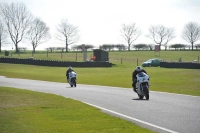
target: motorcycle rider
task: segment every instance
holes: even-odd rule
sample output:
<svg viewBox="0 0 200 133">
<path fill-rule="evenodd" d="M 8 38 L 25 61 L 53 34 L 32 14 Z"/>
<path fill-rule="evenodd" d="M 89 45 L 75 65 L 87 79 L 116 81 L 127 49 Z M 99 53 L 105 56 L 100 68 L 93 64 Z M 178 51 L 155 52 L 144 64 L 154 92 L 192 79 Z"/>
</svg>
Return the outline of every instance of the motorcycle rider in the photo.
<svg viewBox="0 0 200 133">
<path fill-rule="evenodd" d="M 147 73 L 141 66 L 137 66 L 133 73 L 132 74 L 132 80 L 133 82 L 132 83 L 133 91 L 137 93 L 136 88 L 137 79 L 136 76 L 139 72 L 143 72 L 147 74 Z"/>
<path fill-rule="evenodd" d="M 67 82 L 69 82 L 69 73 L 73 71 L 74 71 L 71 66 L 69 66 L 67 71 L 66 72 Z"/>
</svg>

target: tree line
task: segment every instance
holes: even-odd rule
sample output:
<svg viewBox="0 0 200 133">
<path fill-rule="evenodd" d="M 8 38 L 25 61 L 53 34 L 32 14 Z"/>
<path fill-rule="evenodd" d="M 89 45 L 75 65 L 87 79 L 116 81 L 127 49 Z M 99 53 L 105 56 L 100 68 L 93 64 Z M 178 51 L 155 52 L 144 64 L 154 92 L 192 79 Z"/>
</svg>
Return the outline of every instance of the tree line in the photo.
<svg viewBox="0 0 200 133">
<path fill-rule="evenodd" d="M 40 18 L 34 15 L 29 11 L 24 3 L 10 3 L 12 4 L 4 3 L 0 3 L 0 53 L 1 51 L 1 47 L 8 44 L 8 37 L 14 45 L 16 52 L 19 52 L 20 47 L 19 46 L 20 42 L 23 40 L 29 41 L 27 42 L 32 45 L 33 53 L 37 47 L 43 43 L 51 40 L 50 29 L 44 21 Z M 130 51 L 131 48 L 134 48 L 138 50 L 143 49 L 148 49 L 152 50 L 155 44 L 146 45 L 148 44 L 141 44 L 133 45 L 136 40 L 143 34 L 139 27 L 136 26 L 136 23 L 132 23 L 130 24 L 122 24 L 120 30 L 122 37 L 126 43 L 126 45 L 122 44 L 104 44 L 98 47 L 101 49 L 108 50 L 114 49 L 122 50 L 126 50 Z M 69 50 L 68 46 L 74 44 L 72 47 L 73 50 L 77 50 L 81 49 L 82 45 L 76 45 L 80 37 L 79 32 L 79 28 L 69 23 L 67 19 L 62 19 L 56 27 L 56 33 L 55 38 L 63 42 L 65 46 L 62 50 L 68 52 Z M 167 47 L 168 43 L 175 38 L 176 38 L 175 29 L 171 27 L 166 27 L 163 25 L 151 25 L 148 30 L 148 34 L 145 36 L 153 40 L 156 45 Z M 194 47 L 198 48 L 200 44 L 195 44 L 200 38 L 200 25 L 195 22 L 188 22 L 183 28 L 182 32 L 181 37 L 191 45 L 192 51 Z M 172 48 L 185 47 L 177 44 L 173 46 L 169 46 Z M 87 44 L 85 48 L 88 49 L 95 46 Z"/>
<path fill-rule="evenodd" d="M 116 50 L 120 51 L 124 51 L 128 50 L 128 47 L 126 45 L 122 44 L 104 44 L 99 46 L 99 49 L 107 51 L 116 51 Z M 155 50 L 154 44 L 135 44 L 131 47 L 138 51 L 141 50 L 148 50 L 152 51 Z M 190 51 L 191 47 L 192 46 L 185 44 L 172 44 L 168 46 L 168 49 L 173 50 L 171 49 L 178 50 L 184 50 L 189 49 Z M 56 51 L 60 51 L 64 52 L 65 48 L 63 47 L 50 47 L 46 49 L 50 51 L 51 52 Z M 73 51 L 83 51 L 83 45 L 72 45 L 74 46 L 70 49 Z M 84 48 L 86 51 L 91 50 L 95 48 L 95 46 L 90 44 L 85 44 Z M 196 50 L 200 49 L 200 44 L 197 44 L 194 46 Z M 167 47 L 165 47 L 166 49 L 164 50 L 167 50 Z"/>
<path fill-rule="evenodd" d="M 50 30 L 50 29 L 44 21 L 40 18 L 35 16 L 29 11 L 24 3 L 10 3 L 12 4 L 4 3 L 0 3 L 0 53 L 1 51 L 2 46 L 8 44 L 8 38 L 11 40 L 14 45 L 16 52 L 18 53 L 20 48 L 19 47 L 19 43 L 23 40 L 29 41 L 27 42 L 32 45 L 33 51 L 34 52 L 37 47 L 41 44 L 51 39 Z M 60 23 L 56 26 L 57 30 L 56 36 L 55 38 L 65 43 L 66 48 L 65 46 L 66 51 L 68 51 L 68 45 L 75 43 L 78 39 L 79 38 L 78 31 L 78 27 L 74 26 L 73 25 L 68 23 L 67 19 L 62 19 Z"/>
<path fill-rule="evenodd" d="M 99 47 L 100 49 L 109 51 L 116 50 L 116 49 L 120 51 L 125 50 L 129 49 L 128 48 L 126 45 L 122 44 L 104 44 Z M 134 48 L 136 50 L 155 50 L 154 44 L 135 44 L 131 46 L 133 47 L 131 48 Z M 168 46 L 169 49 L 173 49 L 178 50 L 178 49 L 180 50 L 191 49 L 191 46 L 186 44 L 172 44 Z M 200 44 L 197 44 L 194 46 L 196 50 L 199 49 L 200 49 Z M 166 51 L 167 47 L 167 45 L 165 48 Z"/>
</svg>

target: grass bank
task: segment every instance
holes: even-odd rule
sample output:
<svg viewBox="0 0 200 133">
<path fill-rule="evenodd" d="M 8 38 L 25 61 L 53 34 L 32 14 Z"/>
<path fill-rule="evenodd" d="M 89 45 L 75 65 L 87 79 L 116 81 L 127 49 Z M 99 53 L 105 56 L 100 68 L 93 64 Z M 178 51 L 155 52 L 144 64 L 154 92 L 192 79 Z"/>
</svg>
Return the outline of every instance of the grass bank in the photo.
<svg viewBox="0 0 200 133">
<path fill-rule="evenodd" d="M 47 94 L 43 93 L 30 91 L 26 90 L 16 89 L 4 87 L 0 87 L 0 129 L 1 133 L 40 133 L 38 132 L 46 133 L 59 133 L 63 132 L 76 133 L 114 133 L 125 133 L 136 132 L 151 133 L 151 131 L 140 127 L 130 122 L 123 120 L 119 118 L 113 117 L 102 112 L 98 109 L 91 107 L 90 106 L 74 100 L 51 94 Z"/>
</svg>

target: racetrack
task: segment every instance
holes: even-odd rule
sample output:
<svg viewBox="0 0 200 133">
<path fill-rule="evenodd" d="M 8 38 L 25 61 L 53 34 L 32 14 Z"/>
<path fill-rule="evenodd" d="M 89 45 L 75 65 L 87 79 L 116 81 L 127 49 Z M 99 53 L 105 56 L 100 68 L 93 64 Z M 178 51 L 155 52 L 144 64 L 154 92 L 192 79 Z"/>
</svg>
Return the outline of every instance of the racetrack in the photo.
<svg viewBox="0 0 200 133">
<path fill-rule="evenodd" d="M 105 112 L 128 120 L 138 124 L 143 127 L 149 128 L 151 130 L 159 132 L 166 132 L 195 133 L 200 133 L 200 97 L 184 95 L 156 92 L 150 91 L 150 100 L 139 100 L 136 94 L 130 89 L 112 87 L 85 85 L 78 84 L 76 88 L 70 88 L 69 84 L 63 83 L 50 82 L 33 80 L 19 79 L 0 77 L 0 86 L 4 86 L 25 89 L 42 92 L 51 93 L 78 100 L 91 105 L 97 107 L 101 109 Z"/>
</svg>

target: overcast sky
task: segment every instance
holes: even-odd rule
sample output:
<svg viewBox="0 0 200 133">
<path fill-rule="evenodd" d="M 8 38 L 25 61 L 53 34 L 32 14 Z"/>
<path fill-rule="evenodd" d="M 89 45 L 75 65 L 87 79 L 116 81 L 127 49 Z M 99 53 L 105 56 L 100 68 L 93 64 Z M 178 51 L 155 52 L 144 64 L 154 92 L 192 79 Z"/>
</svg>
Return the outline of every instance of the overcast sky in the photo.
<svg viewBox="0 0 200 133">
<path fill-rule="evenodd" d="M 45 48 L 51 46 L 56 46 L 52 44 L 57 44 L 57 46 L 65 46 L 54 38 L 55 34 L 55 26 L 60 23 L 61 19 L 67 19 L 70 23 L 79 28 L 80 39 L 76 44 L 91 44 L 97 46 L 104 44 L 125 44 L 120 32 L 121 26 L 123 24 L 127 24 L 136 23 L 137 27 L 141 28 L 143 34 L 134 42 L 135 44 L 142 43 L 146 43 L 150 44 L 154 43 L 151 39 L 147 38 L 148 30 L 149 26 L 161 24 L 167 27 L 174 27 L 176 32 L 176 38 L 168 43 L 181 43 L 188 44 L 181 37 L 181 33 L 183 28 L 185 24 L 191 21 L 196 22 L 200 24 L 200 0 L 0 0 L 0 2 L 5 2 L 9 3 L 14 2 L 23 2 L 28 8 L 33 15 L 39 17 L 50 27 L 52 38 L 51 40 L 44 44 L 41 44 L 39 48 Z"/>
</svg>

